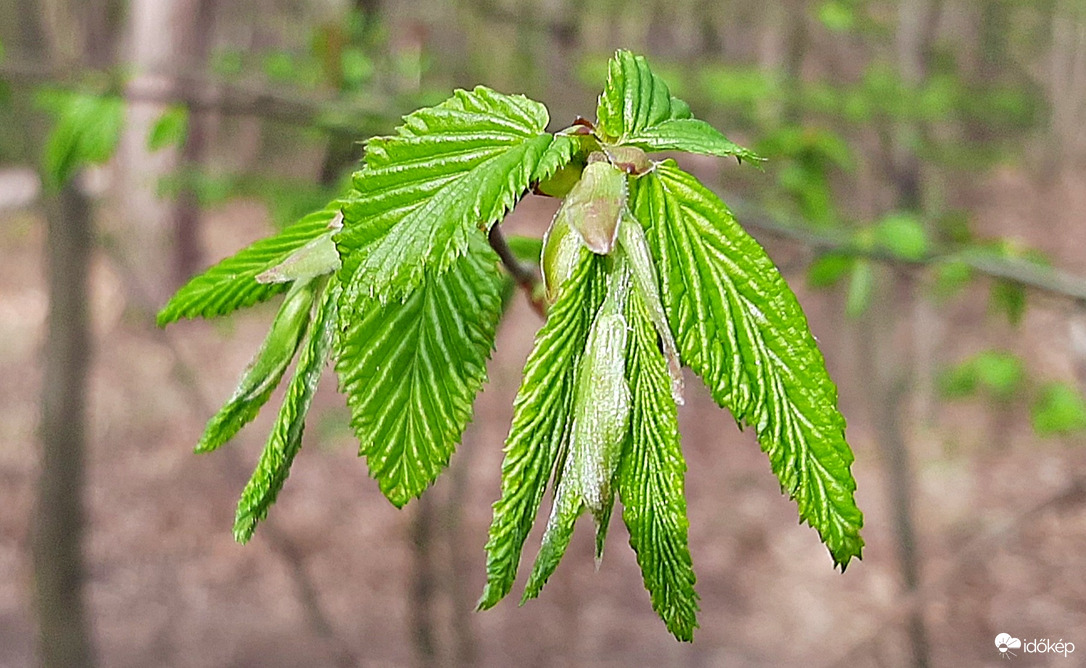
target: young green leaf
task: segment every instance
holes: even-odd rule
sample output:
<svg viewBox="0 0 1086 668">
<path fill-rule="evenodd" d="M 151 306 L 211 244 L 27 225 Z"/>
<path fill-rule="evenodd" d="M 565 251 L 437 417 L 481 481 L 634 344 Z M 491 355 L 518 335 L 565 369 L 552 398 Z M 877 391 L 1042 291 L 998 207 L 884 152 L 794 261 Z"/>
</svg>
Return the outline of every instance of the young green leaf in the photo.
<svg viewBox="0 0 1086 668">
<path fill-rule="evenodd" d="M 339 202 L 334 202 L 325 209 L 308 215 L 275 235 L 259 240 L 231 257 L 225 259 L 192 279 L 175 294 L 156 317 L 159 327 L 183 318 L 220 316 L 265 300 L 287 289 L 287 283 L 259 283 L 257 276 L 285 261 L 291 254 L 311 241 L 327 233 L 339 215 Z"/>
<path fill-rule="evenodd" d="M 117 147 L 124 122 L 125 103 L 122 98 L 112 95 L 100 96 L 68 92 L 44 96 L 43 103 L 56 114 L 56 122 L 47 140 L 43 160 L 43 168 L 50 187 L 58 187 L 67 181 L 81 167 L 91 164 L 100 164 L 109 160 Z"/>
<path fill-rule="evenodd" d="M 693 118 L 688 104 L 672 96 L 666 83 L 651 71 L 644 58 L 620 49 L 609 63 L 607 80 L 603 94 L 599 97 L 597 127 L 607 140 L 651 151 L 677 150 L 716 156 L 734 156 L 740 160 L 761 161 L 756 154 L 733 143 L 711 125 Z"/>
<path fill-rule="evenodd" d="M 844 568 L 852 557 L 860 555 L 862 514 L 854 502 L 855 481 L 849 469 L 854 457 L 844 438 L 845 420 L 837 410 L 837 393 L 798 302 L 765 252 L 739 225 L 717 196 L 669 160 L 634 182 L 631 197 L 636 216 L 651 227 L 648 236 L 661 273 L 664 302 L 683 360 L 704 379 L 714 399 L 743 423 L 753 425 L 784 491 L 797 502 L 800 518 L 817 530 L 836 563 Z"/>
<path fill-rule="evenodd" d="M 654 609 L 661 617 L 669 630 L 680 640 L 690 641 L 697 624 L 698 597 L 694 589 L 695 577 L 687 544 L 687 521 L 684 488 L 685 462 L 681 451 L 676 406 L 671 397 L 667 365 L 657 346 L 657 337 L 652 317 L 639 289 L 631 295 L 627 311 L 631 329 L 627 371 L 632 393 L 629 440 L 617 477 L 616 486 L 623 508 L 623 517 Z"/>
<path fill-rule="evenodd" d="M 606 297 L 595 316 L 577 367 L 569 437 L 553 508 L 533 570 L 526 585 L 522 602 L 537 596 L 557 566 L 569 544 L 577 517 L 586 509 L 592 513 L 596 527 L 596 563 L 602 558 L 603 545 L 613 505 L 613 480 L 618 467 L 627 431 L 630 406 L 630 394 L 625 372 L 628 327 L 625 312 L 630 280 L 629 267 L 622 261 L 609 272 Z"/>
<path fill-rule="evenodd" d="M 196 449 L 197 452 L 209 452 L 217 448 L 233 437 L 242 427 L 256 417 L 261 407 L 266 403 L 294 356 L 309 322 L 315 289 L 313 282 L 294 283 L 285 298 L 266 338 L 259 351 L 250 363 L 231 398 L 208 423 Z"/>
<path fill-rule="evenodd" d="M 515 579 L 523 546 L 534 522 L 544 491 L 566 442 L 575 391 L 576 368 L 584 349 L 592 321 L 603 298 L 601 265 L 604 260 L 582 248 L 579 263 L 548 312 L 547 321 L 537 335 L 534 348 L 528 359 L 520 389 L 514 404 L 513 423 L 507 440 L 502 468 L 501 498 L 493 506 L 493 519 L 486 548 L 487 558 L 487 584 L 478 605 L 481 610 L 493 607 L 510 591 Z"/>
<path fill-rule="evenodd" d="M 504 278 L 482 233 L 476 229 L 469 238 L 470 251 L 456 260 L 444 273 L 426 272 L 418 286 L 399 301 L 382 304 L 377 299 L 367 300 L 356 307 L 358 318 L 347 322 L 338 345 L 336 369 L 351 412 L 351 421 L 372 474 L 383 492 L 398 508 L 422 493 L 446 466 L 472 414 L 472 401 L 486 379 L 486 367 L 502 308 L 501 296 Z"/>
<path fill-rule="evenodd" d="M 284 400 L 254 473 L 243 491 L 237 509 L 234 530 L 235 539 L 240 543 L 246 543 L 252 536 L 257 524 L 266 518 L 267 513 L 287 479 L 294 458 L 300 449 L 305 422 L 315 390 L 330 355 L 335 332 L 339 286 L 334 282 L 324 278 L 320 301 L 308 329 L 295 372 L 287 388 Z"/>
<path fill-rule="evenodd" d="M 345 209 L 345 227 L 336 240 L 344 263 L 339 273 L 349 305 L 362 297 L 376 297 L 385 302 L 408 293 L 426 275 L 439 275 L 467 249 L 468 239 L 476 228 L 487 230 L 513 207 L 530 183 L 542 156 L 552 144 L 553 137 L 543 131 L 549 119 L 544 106 L 521 96 L 502 95 L 482 86 L 471 92 L 461 90 L 437 107 L 419 110 L 406 117 L 395 136 L 374 138 L 367 142 L 365 167 L 355 175 L 355 186 L 361 195 Z M 562 150 L 548 165 L 560 165 Z"/>
</svg>

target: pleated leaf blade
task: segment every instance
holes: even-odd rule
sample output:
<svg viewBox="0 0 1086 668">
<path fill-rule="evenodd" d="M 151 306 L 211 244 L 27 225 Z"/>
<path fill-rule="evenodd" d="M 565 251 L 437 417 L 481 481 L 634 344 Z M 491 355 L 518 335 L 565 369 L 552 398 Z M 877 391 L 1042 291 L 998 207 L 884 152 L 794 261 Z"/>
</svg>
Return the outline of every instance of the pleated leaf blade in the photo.
<svg viewBox="0 0 1086 668">
<path fill-rule="evenodd" d="M 405 118 L 396 135 L 368 140 L 364 168 L 355 175 L 355 187 L 360 195 L 345 209 L 345 226 L 337 241 L 343 261 L 340 273 L 349 306 L 364 297 L 376 297 L 382 301 L 403 297 L 428 274 L 441 274 L 467 249 L 468 239 L 476 228 L 486 230 L 505 215 L 529 186 L 538 164 L 554 138 L 543 131 L 549 119 L 544 106 L 521 96 L 507 96 L 481 86 L 469 92 L 460 90 L 440 105 L 416 111 Z M 563 151 L 559 149 L 548 158 L 548 165 L 560 164 Z"/>
<path fill-rule="evenodd" d="M 647 235 L 660 271 L 665 307 L 684 362 L 703 378 L 716 402 L 729 409 L 740 423 L 753 426 L 785 493 L 797 502 L 800 518 L 818 531 L 837 565 L 846 567 L 851 558 L 860 556 L 863 543 L 860 533 L 863 517 L 854 500 L 855 482 L 850 469 L 854 457 L 844 437 L 845 421 L 837 408 L 837 393 L 797 299 L 763 249 L 740 227 L 720 198 L 669 160 L 657 165 L 655 171 L 633 182 L 632 201 L 636 216 L 651 227 Z"/>
<path fill-rule="evenodd" d="M 687 538 L 688 523 L 684 490 L 685 461 L 681 450 L 676 407 L 666 360 L 657 345 L 657 333 L 643 296 L 636 290 L 628 304 L 628 318 L 631 329 L 627 370 L 632 396 L 629 439 L 617 477 L 617 489 L 623 508 L 623 518 L 654 609 L 664 621 L 669 631 L 680 640 L 691 641 L 697 625 L 698 597 L 694 589 L 695 578 Z"/>
<path fill-rule="evenodd" d="M 486 368 L 502 307 L 503 275 L 482 233 L 476 230 L 469 241 L 471 248 L 443 273 L 426 272 L 417 286 L 400 301 L 365 300 L 357 307 L 358 317 L 346 324 L 337 349 L 336 369 L 351 412 L 351 424 L 360 442 L 360 454 L 366 457 L 369 470 L 388 499 L 399 508 L 422 493 L 447 464 L 470 419 L 475 396 L 486 380 Z"/>
<path fill-rule="evenodd" d="M 666 83 L 650 69 L 645 58 L 620 49 L 609 63 L 607 80 L 603 94 L 599 97 L 597 126 L 609 140 L 619 144 L 637 147 L 649 152 L 672 150 L 718 156 L 734 156 L 741 160 L 756 161 L 762 160 L 754 153 L 732 142 L 709 124 L 694 118 L 688 104 L 672 95 Z"/>
</svg>

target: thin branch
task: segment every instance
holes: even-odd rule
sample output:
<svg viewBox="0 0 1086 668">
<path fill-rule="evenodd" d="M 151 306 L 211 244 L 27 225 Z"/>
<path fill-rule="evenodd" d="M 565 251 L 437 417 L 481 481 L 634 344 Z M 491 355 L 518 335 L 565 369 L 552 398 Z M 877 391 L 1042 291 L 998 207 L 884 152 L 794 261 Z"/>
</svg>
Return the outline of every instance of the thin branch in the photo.
<svg viewBox="0 0 1086 668">
<path fill-rule="evenodd" d="M 546 305 L 542 296 L 540 275 L 534 268 L 521 262 L 515 255 L 500 230 L 499 225 L 495 224 L 491 227 L 488 237 L 489 243 L 501 260 L 503 265 L 520 288 L 523 289 L 532 307 L 541 318 L 546 318 Z"/>
<path fill-rule="evenodd" d="M 373 97 L 364 102 L 329 98 L 314 91 L 296 95 L 290 95 L 256 86 L 218 81 L 182 74 L 175 74 L 131 80 L 121 73 L 103 70 L 54 68 L 26 61 L 8 60 L 0 62 L 0 79 L 17 86 L 51 86 L 94 94 L 119 96 L 132 103 L 183 104 L 193 111 L 214 112 L 225 115 L 255 117 L 301 127 L 314 127 L 332 133 L 365 134 L 366 128 L 379 128 L 398 117 L 389 104 L 375 104 Z"/>
<path fill-rule="evenodd" d="M 814 231 L 797 220 L 776 215 L 733 194 L 724 194 L 725 199 L 741 224 L 759 237 L 758 233 L 787 240 L 819 252 L 838 252 L 887 264 L 905 267 L 925 267 L 950 262 L 961 262 L 977 273 L 994 279 L 1007 281 L 1038 292 L 1061 298 L 1086 303 L 1086 278 L 1057 269 L 1046 267 L 1026 260 L 1000 257 L 972 252 L 968 247 L 937 249 L 918 259 L 903 258 L 889 251 L 875 248 L 860 248 L 846 232 Z"/>
</svg>

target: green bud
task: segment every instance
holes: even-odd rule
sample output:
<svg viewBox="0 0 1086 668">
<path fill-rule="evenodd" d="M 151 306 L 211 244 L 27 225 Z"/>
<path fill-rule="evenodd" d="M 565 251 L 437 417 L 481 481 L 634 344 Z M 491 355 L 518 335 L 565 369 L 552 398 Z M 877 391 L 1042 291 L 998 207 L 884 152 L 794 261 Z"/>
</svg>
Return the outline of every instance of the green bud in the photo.
<svg viewBox="0 0 1086 668">
<path fill-rule="evenodd" d="M 628 334 L 629 328 L 624 313 L 630 282 L 630 273 L 625 261 L 616 265 L 609 280 L 608 293 L 596 316 L 588 335 L 584 354 L 580 361 L 573 411 L 573 421 L 564 475 L 592 513 L 596 524 L 598 550 L 602 550 L 602 539 L 613 503 L 613 482 L 626 436 L 630 411 L 631 397 L 625 373 Z"/>
<path fill-rule="evenodd" d="M 586 247 L 595 253 L 602 255 L 610 254 L 614 246 L 620 217 L 626 204 L 627 194 L 626 174 L 612 166 L 606 159 L 594 160 L 590 157 L 589 163 L 582 172 L 581 178 L 566 197 L 557 215 L 566 219 L 571 227 L 577 232 Z"/>
<path fill-rule="evenodd" d="M 561 208 L 544 236 L 541 263 L 545 296 L 548 302 L 552 304 L 556 301 L 559 289 L 564 282 L 570 278 L 579 261 L 582 244 L 578 235 L 574 233 L 568 222 L 568 217 L 561 215 Z"/>
</svg>

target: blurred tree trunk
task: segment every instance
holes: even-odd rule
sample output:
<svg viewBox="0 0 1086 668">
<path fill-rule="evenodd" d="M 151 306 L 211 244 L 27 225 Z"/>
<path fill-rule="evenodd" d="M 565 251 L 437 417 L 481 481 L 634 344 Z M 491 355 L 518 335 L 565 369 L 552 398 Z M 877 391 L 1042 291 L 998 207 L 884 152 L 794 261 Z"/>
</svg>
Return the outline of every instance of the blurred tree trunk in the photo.
<svg viewBox="0 0 1086 668">
<path fill-rule="evenodd" d="M 127 258 L 140 290 L 156 303 L 163 303 L 172 290 L 173 273 L 163 270 L 164 258 L 169 257 L 175 237 L 171 234 L 171 205 L 157 194 L 161 180 L 175 170 L 178 163 L 178 151 L 171 147 L 152 153 L 147 146 L 149 132 L 164 110 L 163 104 L 146 101 L 130 101 L 126 110 L 126 121 L 118 150 L 116 188 L 123 215 L 119 223 L 108 230 L 122 255 Z M 178 32 L 181 19 L 181 0 L 130 0 L 126 33 L 126 57 L 133 70 L 131 85 L 140 89 L 160 91 L 163 97 L 171 95 L 174 85 L 173 77 L 178 55 Z"/>
<path fill-rule="evenodd" d="M 41 457 L 32 529 L 32 556 L 35 609 L 37 617 L 39 662 L 45 668 L 95 665 L 95 658 L 85 612 L 82 543 L 84 531 L 83 495 L 86 442 L 86 387 L 92 345 L 88 309 L 88 277 L 93 237 L 91 205 L 73 178 L 57 192 L 46 192 L 43 200 L 46 223 L 45 265 L 49 305 L 45 344 L 39 432 Z M 17 0 L 18 32 L 14 43 L 24 55 L 48 63 L 54 56 L 43 21 L 44 9 L 38 0 Z M 109 57 L 109 51 L 98 46 L 87 53 L 92 65 L 101 66 Z M 27 140 L 27 162 L 35 163 L 40 142 Z M 36 127 L 28 116 L 25 127 Z"/>
<path fill-rule="evenodd" d="M 180 165 L 182 180 L 173 212 L 173 230 L 176 241 L 174 256 L 174 285 L 183 285 L 200 267 L 202 254 L 199 239 L 200 217 L 201 211 L 199 195 L 191 180 L 200 170 L 204 162 L 209 136 L 212 131 L 211 119 L 207 112 L 190 109 L 186 137 L 181 150 Z M 186 97 L 192 92 L 183 89 L 194 87 L 195 74 L 205 69 L 212 45 L 216 0 L 191 0 L 187 13 L 190 17 L 187 33 L 180 41 L 181 60 L 186 66 L 179 83 L 181 96 Z"/>
<path fill-rule="evenodd" d="M 1056 144 L 1051 153 L 1054 157 L 1055 172 L 1060 172 L 1080 157 L 1086 137 L 1086 103 L 1081 92 L 1086 88 L 1086 7 L 1077 0 L 1056 0 L 1052 10 L 1050 63 L 1048 84 L 1051 109 L 1052 138 Z"/>
<path fill-rule="evenodd" d="M 893 512 L 893 528 L 904 589 L 908 595 L 919 591 L 921 578 L 913 513 L 914 495 L 914 477 L 902 411 L 908 409 L 909 388 L 920 391 L 920 404 L 931 403 L 935 339 L 932 333 L 938 317 L 914 282 L 904 283 L 900 277 L 890 274 L 883 279 L 864 320 L 867 327 L 862 359 L 874 388 L 872 418 L 886 470 L 888 498 Z M 940 9 L 939 0 L 904 0 L 899 4 L 896 43 L 898 73 L 904 86 L 917 91 L 925 82 Z M 901 118 L 893 129 L 893 139 L 889 161 L 895 196 L 894 207 L 923 216 L 925 204 L 922 167 L 916 152 L 922 129 L 917 121 Z M 905 624 L 913 665 L 921 667 L 930 665 L 930 644 L 927 636 L 923 608 L 918 608 L 906 617 Z M 907 364 L 896 341 L 901 303 L 906 303 L 912 299 L 913 303 L 911 327 L 915 360 Z M 918 378 L 910 373 L 910 367 L 919 369 Z"/>
<path fill-rule="evenodd" d="M 83 507 L 87 372 L 89 365 L 91 338 L 88 314 L 88 272 L 93 238 L 90 202 L 73 180 L 64 185 L 59 193 L 46 196 L 45 207 L 47 231 L 46 256 L 49 301 L 40 431 L 42 453 L 32 548 L 41 665 L 47 667 L 93 666 L 93 653 L 84 611 L 82 541 L 84 524 Z"/>
</svg>

